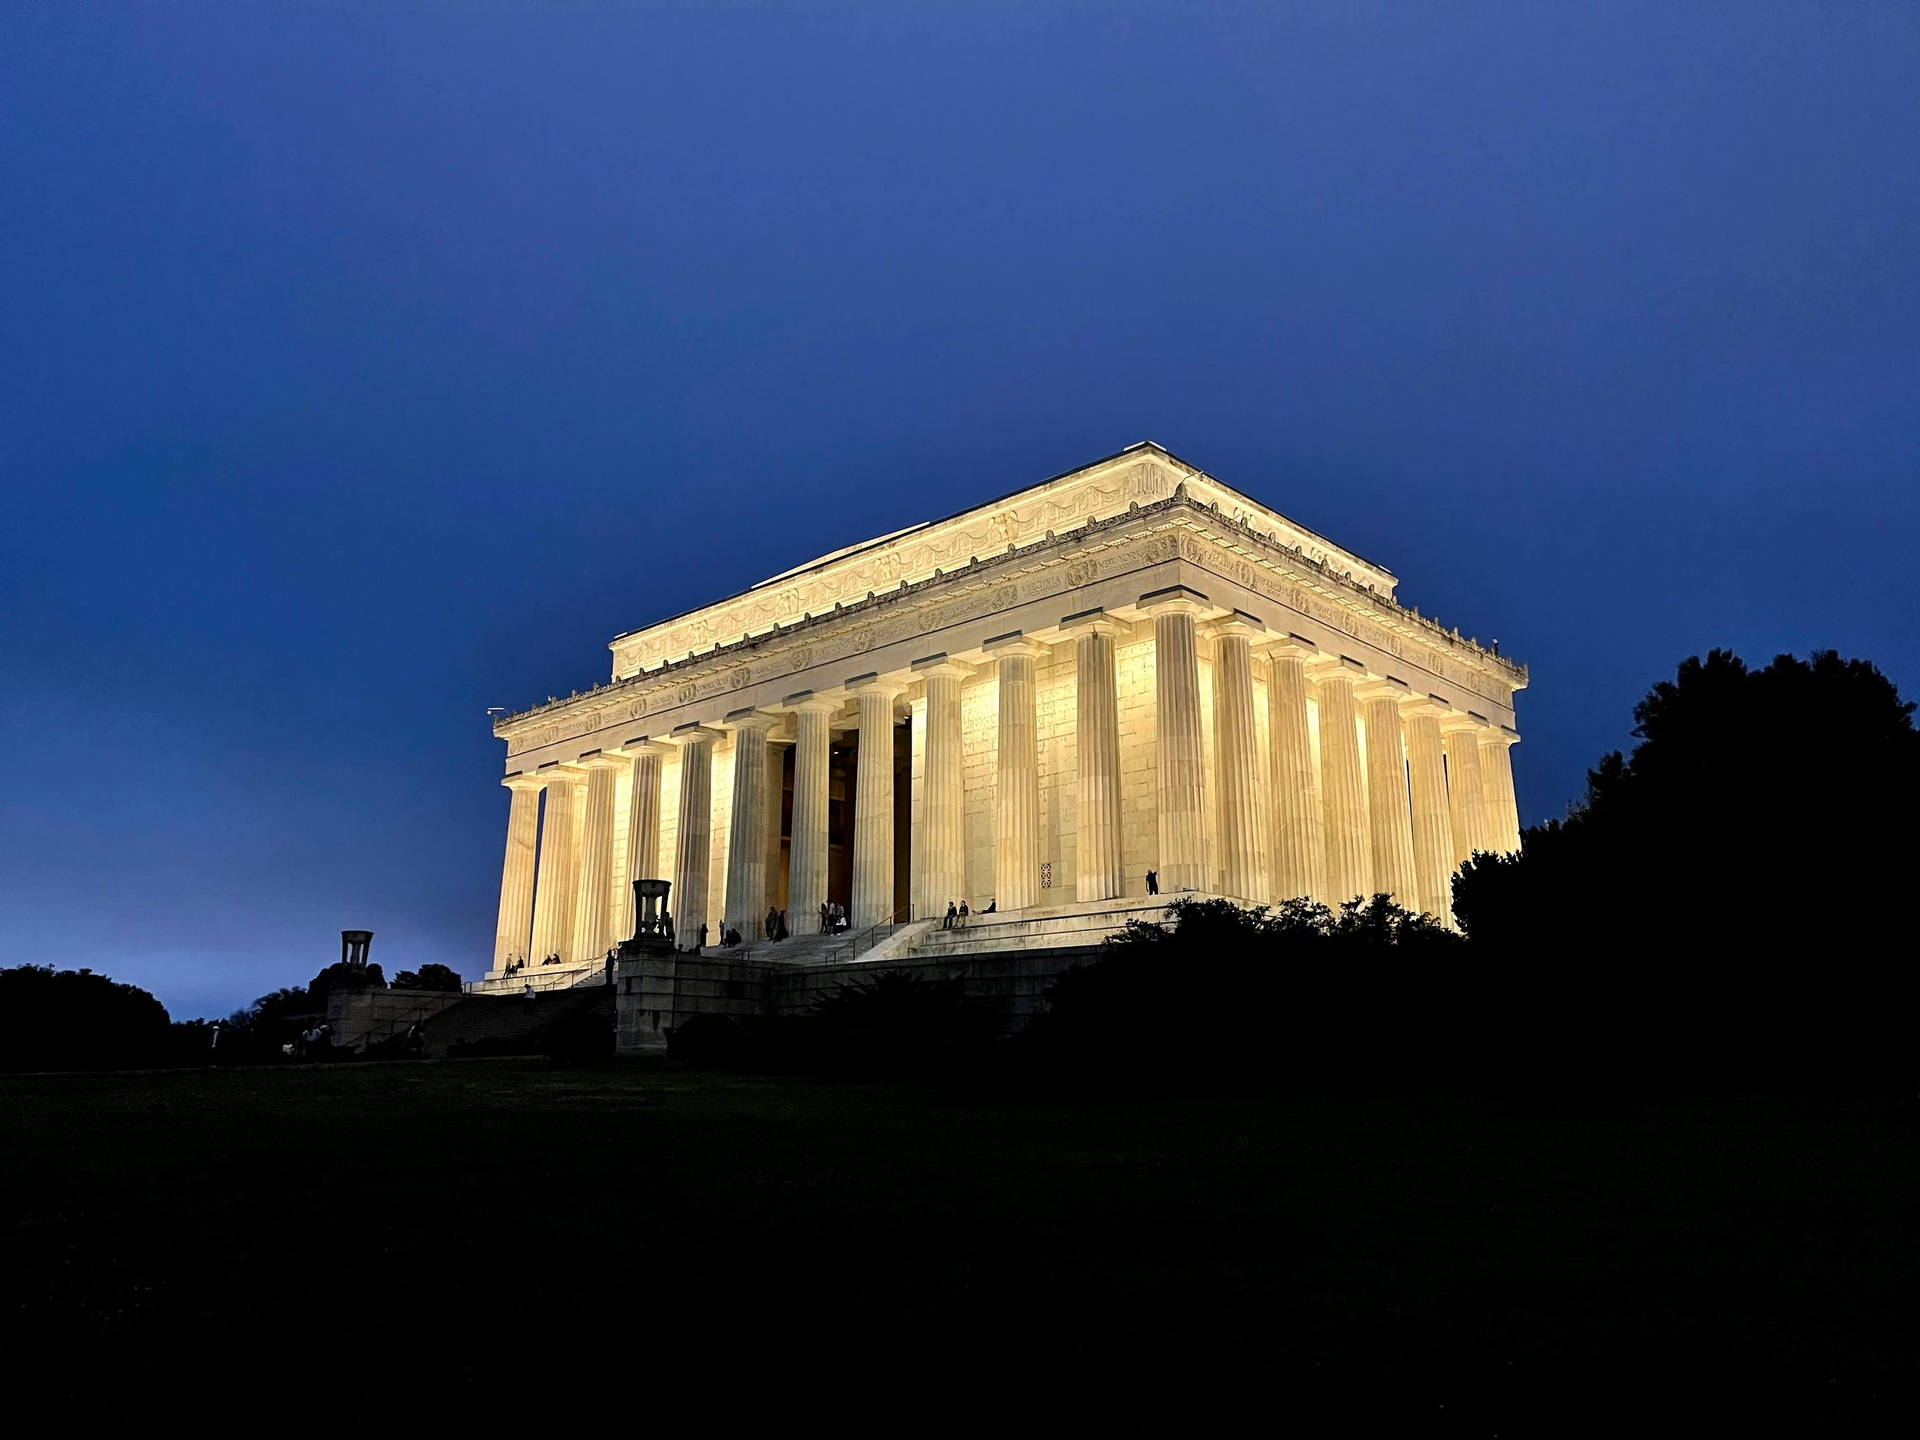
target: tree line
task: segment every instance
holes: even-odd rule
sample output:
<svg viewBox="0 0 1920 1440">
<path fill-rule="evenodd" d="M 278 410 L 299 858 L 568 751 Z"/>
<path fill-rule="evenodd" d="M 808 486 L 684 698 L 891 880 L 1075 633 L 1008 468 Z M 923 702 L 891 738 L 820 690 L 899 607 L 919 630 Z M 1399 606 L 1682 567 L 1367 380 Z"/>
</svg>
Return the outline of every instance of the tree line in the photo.
<svg viewBox="0 0 1920 1440">
<path fill-rule="evenodd" d="M 259 1063 L 280 1059 L 283 1046 L 324 1021 L 328 994 L 335 988 L 389 988 L 378 963 L 355 969 L 337 961 L 321 970 L 306 986 L 275 989 L 221 1020 L 173 1021 L 162 1003 L 149 992 L 83 968 L 72 970 L 30 964 L 0 969 L 0 1071 L 158 1067 L 215 1063 Z M 396 973 L 391 988 L 458 992 L 462 978 L 448 966 L 432 963 Z"/>
<path fill-rule="evenodd" d="M 1910 704 L 1872 664 L 1827 651 L 1750 668 L 1727 650 L 1689 659 L 1635 707 L 1632 750 L 1603 756 L 1565 816 L 1525 830 L 1516 854 L 1474 856 L 1452 882 L 1457 931 L 1374 895 L 1331 908 L 1304 900 L 1253 910 L 1224 900 L 1175 899 L 1164 924 L 1135 923 L 1053 984 L 1043 1014 L 1011 1041 L 962 987 L 887 975 L 841 990 L 800 1023 L 741 1026 L 699 1017 L 676 1036 L 676 1052 L 694 1061 L 878 1075 L 975 1069 L 1105 1087 L 1223 1082 L 1343 1091 L 1475 1089 L 1513 1095 L 1623 1095 L 1705 1089 L 1910 1097 L 1915 1089 L 1913 891 L 1920 864 L 1920 741 Z M 208 1024 L 173 1025 L 153 996 L 88 972 L 25 966 L 0 972 L 0 1065 L 13 1069 L 206 1061 Z M 385 984 L 379 969 L 333 966 L 303 986 L 271 992 L 222 1023 L 224 1044 L 262 1058 L 323 1012 L 332 987 Z M 395 976 L 395 986 L 458 989 L 459 976 L 436 964 Z"/>
</svg>

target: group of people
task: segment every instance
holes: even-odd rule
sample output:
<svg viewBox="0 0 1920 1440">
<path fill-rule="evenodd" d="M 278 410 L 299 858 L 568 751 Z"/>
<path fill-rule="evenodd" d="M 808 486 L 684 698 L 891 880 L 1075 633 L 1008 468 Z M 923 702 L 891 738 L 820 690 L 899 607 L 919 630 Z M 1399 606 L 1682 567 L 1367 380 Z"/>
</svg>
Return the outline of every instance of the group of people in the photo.
<svg viewBox="0 0 1920 1440">
<path fill-rule="evenodd" d="M 957 904 L 951 900 L 940 928 L 947 930 L 965 927 L 972 913 L 966 900 L 962 899 Z M 990 914 L 997 912 L 997 898 L 994 898 L 980 914 Z"/>
<path fill-rule="evenodd" d="M 517 958 L 510 961 L 503 972 L 504 975 L 512 975 L 527 967 L 528 961 L 524 958 Z M 562 963 L 561 956 L 557 953 L 552 953 L 540 961 L 541 966 L 547 966 L 558 965 Z"/>
<path fill-rule="evenodd" d="M 841 932 L 849 928 L 849 921 L 845 907 L 836 901 L 823 901 L 819 908 L 820 932 L 824 934 Z"/>
</svg>

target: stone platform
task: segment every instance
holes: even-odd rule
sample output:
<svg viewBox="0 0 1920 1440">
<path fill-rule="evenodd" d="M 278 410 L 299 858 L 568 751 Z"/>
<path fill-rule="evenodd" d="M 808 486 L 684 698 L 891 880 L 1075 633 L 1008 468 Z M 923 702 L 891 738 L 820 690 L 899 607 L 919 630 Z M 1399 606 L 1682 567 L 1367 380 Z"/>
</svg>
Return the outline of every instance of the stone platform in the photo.
<svg viewBox="0 0 1920 1440">
<path fill-rule="evenodd" d="M 1096 948 L 1063 948 L 955 957 L 906 957 L 890 961 L 808 966 L 690 955 L 623 961 L 618 974 L 617 1045 L 622 1054 L 664 1053 L 674 1029 L 696 1015 L 724 1015 L 738 1019 L 801 1014 L 844 985 L 870 978 L 879 971 L 903 972 L 930 979 L 962 979 L 969 994 L 992 1001 L 1007 1029 L 1015 1028 L 1040 1009 L 1047 986 L 1062 970 L 1093 960 Z"/>
<path fill-rule="evenodd" d="M 1061 971 L 1096 958 L 1100 943 L 1132 920 L 1161 921 L 1169 897 L 1121 899 L 971 916 L 968 924 L 948 931 L 932 920 L 901 926 L 890 938 L 851 961 L 825 958 L 845 945 L 845 936 L 807 936 L 692 954 L 655 955 L 622 960 L 617 969 L 618 1045 L 623 1053 L 664 1052 L 674 1028 L 701 1013 L 737 1018 L 803 1014 L 821 998 L 884 969 L 934 979 L 961 978 L 969 993 L 993 1002 L 1007 1028 L 1015 1028 L 1040 1009 L 1047 986 Z"/>
</svg>

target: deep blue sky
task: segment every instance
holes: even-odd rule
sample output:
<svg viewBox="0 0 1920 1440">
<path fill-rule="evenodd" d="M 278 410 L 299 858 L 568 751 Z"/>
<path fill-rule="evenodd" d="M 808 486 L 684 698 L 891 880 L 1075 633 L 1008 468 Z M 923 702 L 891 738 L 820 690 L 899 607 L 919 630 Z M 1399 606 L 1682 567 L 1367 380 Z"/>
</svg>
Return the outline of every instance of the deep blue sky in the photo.
<svg viewBox="0 0 1920 1440">
<path fill-rule="evenodd" d="M 858 538 L 949 511 L 1149 437 L 1400 574 L 1402 598 L 1531 662 L 1516 767 L 1524 819 L 1560 814 L 1598 754 L 1627 742 L 1632 703 L 1687 654 L 1726 644 L 1753 659 L 1825 645 L 1868 657 L 1920 695 L 1920 10 L 1910 3 L 1120 6 L 368 5 L 10 5 L 0 57 L 0 724 L 11 769 L 0 795 L 0 960 L 89 965 L 152 988 L 178 1016 L 225 1011 L 334 959 L 340 927 L 368 925 L 387 970 L 435 959 L 478 974 L 491 939 L 506 802 L 485 713 L 605 679 L 609 637 Z"/>
</svg>

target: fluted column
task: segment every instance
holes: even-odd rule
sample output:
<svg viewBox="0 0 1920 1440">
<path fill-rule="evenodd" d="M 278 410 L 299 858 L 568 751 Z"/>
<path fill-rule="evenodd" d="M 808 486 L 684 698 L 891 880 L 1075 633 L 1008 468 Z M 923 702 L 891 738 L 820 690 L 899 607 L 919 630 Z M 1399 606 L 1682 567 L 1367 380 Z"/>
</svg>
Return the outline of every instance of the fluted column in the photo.
<svg viewBox="0 0 1920 1440">
<path fill-rule="evenodd" d="M 728 842 L 726 903 L 731 919 L 745 938 L 761 935 L 766 907 L 767 824 L 769 753 L 767 734 L 777 717 L 751 708 L 728 714 L 725 724 L 734 734 L 734 767 Z"/>
<path fill-rule="evenodd" d="M 830 717 L 840 702 L 805 693 L 787 698 L 797 717 L 793 813 L 789 873 L 789 924 L 796 934 L 817 930 L 819 907 L 827 900 L 829 867 Z"/>
<path fill-rule="evenodd" d="M 1325 820 L 1327 885 L 1330 905 L 1341 905 L 1357 896 L 1370 896 L 1375 889 L 1366 792 L 1364 788 L 1356 720 L 1355 681 L 1359 674 L 1345 660 L 1329 661 L 1317 676 L 1319 700 L 1320 774 Z"/>
<path fill-rule="evenodd" d="M 1491 848 L 1500 853 L 1510 853 L 1520 848 L 1517 802 L 1511 769 L 1510 746 L 1519 740 L 1518 734 L 1502 726 L 1489 725 L 1479 734 L 1479 756 L 1485 804 L 1491 836 Z"/>
<path fill-rule="evenodd" d="M 1440 722 L 1445 708 L 1429 696 L 1417 696 L 1400 702 L 1405 738 L 1412 840 L 1419 910 L 1451 925 L 1451 875 L 1454 868 L 1451 829 Z"/>
<path fill-rule="evenodd" d="M 1076 638 L 1076 900 L 1082 902 L 1122 897 L 1125 891 L 1121 821 L 1120 752 L 1116 676 L 1115 640 L 1125 627 L 1103 614 L 1078 617 L 1067 626 Z"/>
<path fill-rule="evenodd" d="M 502 782 L 511 792 L 493 968 L 497 972 L 513 961 L 523 961 L 528 957 L 531 940 L 541 781 L 533 775 L 513 775 Z"/>
<path fill-rule="evenodd" d="M 994 849 L 995 855 L 995 899 L 1000 911 L 1022 910 L 1037 903 L 1039 891 L 1039 810 L 1035 662 L 1045 651 L 1033 642 L 1015 639 L 988 648 L 998 663 L 996 775 Z"/>
<path fill-rule="evenodd" d="M 897 681 L 868 676 L 849 682 L 859 701 L 859 748 L 856 770 L 852 923 L 857 930 L 888 920 L 894 910 L 894 701 L 903 686 Z"/>
<path fill-rule="evenodd" d="M 1197 616 L 1205 613 L 1206 597 L 1186 592 L 1168 598 L 1142 597 L 1140 608 L 1155 621 L 1157 769 L 1156 784 L 1159 886 L 1162 892 L 1207 889 L 1204 784 L 1204 759 L 1195 626 Z"/>
<path fill-rule="evenodd" d="M 1404 687 L 1380 680 L 1356 689 L 1356 696 L 1361 702 L 1366 734 L 1367 801 L 1374 890 L 1390 894 L 1402 907 L 1413 908 L 1418 905 L 1418 888 L 1414 862 L 1403 733 L 1398 701 L 1408 693 Z"/>
<path fill-rule="evenodd" d="M 661 878 L 660 835 L 663 767 L 666 747 L 656 742 L 644 740 L 628 743 L 625 747 L 632 757 L 633 767 L 630 793 L 626 873 L 628 881 L 629 911 L 631 904 L 631 880 Z"/>
<path fill-rule="evenodd" d="M 681 746 L 680 788 L 673 885 L 670 897 L 678 948 L 687 949 L 698 943 L 700 926 L 718 919 L 707 915 L 712 844 L 711 773 L 714 742 L 723 737 L 720 731 L 691 724 L 675 730 L 671 738 Z M 720 937 L 710 932 L 709 943 L 717 943 Z"/>
<path fill-rule="evenodd" d="M 963 898 L 966 892 L 964 846 L 964 780 L 962 768 L 961 686 L 970 669 L 943 658 L 913 667 L 926 682 L 926 731 L 922 789 L 921 853 L 915 859 L 921 878 L 919 889 L 928 915 L 943 914 L 947 905 Z"/>
<path fill-rule="evenodd" d="M 1479 734 L 1485 724 L 1461 712 L 1452 712 L 1442 720 L 1443 747 L 1447 767 L 1450 825 L 1455 866 L 1464 865 L 1475 853 L 1491 851 L 1495 845 L 1488 819 L 1479 753 Z"/>
<path fill-rule="evenodd" d="M 1278 902 L 1301 897 L 1321 898 L 1326 896 L 1324 826 L 1319 813 L 1319 787 L 1314 765 L 1308 708 L 1307 660 L 1317 651 L 1296 636 L 1270 648 L 1269 721 L 1273 823 L 1272 896 Z"/>
<path fill-rule="evenodd" d="M 1264 634 L 1258 623 L 1237 613 L 1216 627 L 1214 688 L 1215 749 L 1219 788 L 1219 823 L 1224 893 L 1250 902 L 1266 900 L 1267 846 L 1259 808 L 1258 770 L 1260 763 L 1250 643 Z"/>
<path fill-rule="evenodd" d="M 793 743 L 789 735 L 776 735 L 768 737 L 768 775 L 766 875 L 764 904 L 770 909 L 785 910 L 789 907 L 785 889 L 787 873 L 782 853 L 785 757 L 785 748 Z"/>
<path fill-rule="evenodd" d="M 541 772 L 546 788 L 540 839 L 531 960 L 536 965 L 553 954 L 566 958 L 571 954 L 579 862 L 574 850 L 574 809 L 582 775 L 570 769 L 554 769 Z"/>
<path fill-rule="evenodd" d="M 624 757 L 596 754 L 581 760 L 586 772 L 586 810 L 582 841 L 573 950 L 569 958 L 578 961 L 599 959 L 618 942 L 613 923 L 614 901 L 613 829 L 618 771 L 626 766 Z"/>
</svg>

